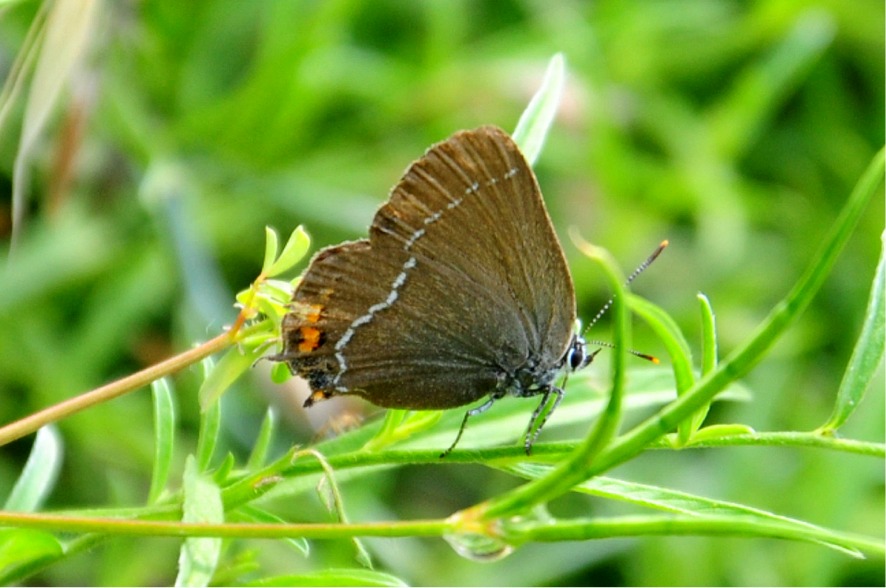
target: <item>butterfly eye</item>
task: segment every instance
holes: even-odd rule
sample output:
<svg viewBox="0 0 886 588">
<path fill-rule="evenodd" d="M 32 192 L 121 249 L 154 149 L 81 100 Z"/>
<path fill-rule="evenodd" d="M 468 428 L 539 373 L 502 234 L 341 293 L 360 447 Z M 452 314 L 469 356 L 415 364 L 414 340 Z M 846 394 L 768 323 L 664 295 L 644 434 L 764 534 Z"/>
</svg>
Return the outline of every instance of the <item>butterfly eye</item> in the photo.
<svg viewBox="0 0 886 588">
<path fill-rule="evenodd" d="M 589 363 L 592 358 L 588 358 L 585 339 L 576 335 L 568 352 L 567 362 L 570 371 L 576 371 L 584 367 Z"/>
</svg>

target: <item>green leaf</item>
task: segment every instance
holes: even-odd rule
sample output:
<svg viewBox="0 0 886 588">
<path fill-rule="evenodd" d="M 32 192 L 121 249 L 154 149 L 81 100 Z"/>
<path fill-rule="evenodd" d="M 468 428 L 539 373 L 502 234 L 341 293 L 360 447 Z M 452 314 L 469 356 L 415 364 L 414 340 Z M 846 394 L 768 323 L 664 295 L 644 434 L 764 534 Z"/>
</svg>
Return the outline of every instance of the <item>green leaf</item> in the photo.
<svg viewBox="0 0 886 588">
<path fill-rule="evenodd" d="M 319 496 L 329 511 L 335 513 L 340 523 L 349 523 L 339 487 L 333 469 L 324 455 L 315 449 L 305 449 L 294 454 L 293 459 L 309 456 L 318 461 L 325 474 L 321 479 L 316 489 Z M 355 536 L 350 539 L 356 550 L 356 560 L 368 568 L 372 567 L 371 557 L 359 537 Z"/>
<path fill-rule="evenodd" d="M 672 365 L 676 384 L 677 396 L 681 395 L 694 384 L 695 378 L 693 374 L 691 352 L 687 341 L 675 321 L 663 310 L 655 304 L 635 296 L 630 296 L 629 300 L 633 311 L 646 321 L 664 344 L 668 352 Z M 679 423 L 678 428 L 679 438 L 684 445 L 688 443 L 694 431 L 695 416 Z M 700 410 L 707 412 L 707 405 Z"/>
<path fill-rule="evenodd" d="M 279 343 L 280 332 L 279 331 L 279 321 L 275 321 L 269 318 L 257 322 L 253 322 L 245 329 L 240 331 L 238 344 L 240 348 L 248 350 L 260 356 L 270 348 Z M 278 316 L 282 317 L 282 313 Z"/>
<path fill-rule="evenodd" d="M 211 403 L 201 414 L 197 448 L 198 463 L 201 471 L 208 471 L 218 442 L 218 436 L 220 428 L 221 414 L 221 398 L 216 401 Z M 213 363 L 210 358 L 206 358 L 202 363 L 205 375 L 208 371 L 207 379 L 215 371 L 212 369 Z"/>
<path fill-rule="evenodd" d="M 373 438 L 368 441 L 365 447 L 368 450 L 379 450 L 393 443 L 392 439 L 396 436 L 396 430 L 407 417 L 409 413 L 409 410 L 397 409 L 390 409 L 385 412 L 381 427 Z"/>
<path fill-rule="evenodd" d="M 201 386 L 198 394 L 201 410 L 205 411 L 215 403 L 229 387 L 259 359 L 264 351 L 264 347 L 248 347 L 241 343 L 228 350 L 219 361 L 207 374 Z"/>
<path fill-rule="evenodd" d="M 407 439 L 433 426 L 443 417 L 443 411 L 422 411 L 388 410 L 381 428 L 375 436 L 367 442 L 364 448 L 369 451 L 378 451 L 393 444 Z"/>
<path fill-rule="evenodd" d="M 272 366 L 270 375 L 271 379 L 274 383 L 281 384 L 289 380 L 293 375 L 286 363 L 279 362 Z"/>
<path fill-rule="evenodd" d="M 269 407 L 262 422 L 254 445 L 249 458 L 247 462 L 246 469 L 250 471 L 256 470 L 265 465 L 267 458 L 271 442 L 276 428 L 277 420 L 277 414 L 273 407 Z"/>
<path fill-rule="evenodd" d="M 256 302 L 260 310 L 269 316 L 281 316 L 286 313 L 293 294 L 293 287 L 291 283 L 287 281 L 269 279 L 265 279 L 258 287 L 259 296 Z"/>
<path fill-rule="evenodd" d="M 152 477 L 148 498 L 148 504 L 156 503 L 167 484 L 174 452 L 175 424 L 176 420 L 175 409 L 169 382 L 165 377 L 152 382 L 152 394 L 154 410 L 154 426 L 155 438 L 154 459 Z"/>
<path fill-rule="evenodd" d="M 833 40 L 836 27 L 832 17 L 824 11 L 809 10 L 798 19 L 788 34 L 774 47 L 761 53 L 762 58 L 752 64 L 737 78 L 711 115 L 709 124 L 721 153 L 726 156 L 740 158 L 777 113 L 787 99 L 793 95 L 800 80 L 804 82 L 810 68 L 817 62 Z"/>
<path fill-rule="evenodd" d="M 522 443 L 522 434 L 537 403 L 537 399 L 514 399 L 514 401 L 497 403 L 494 410 L 490 410 L 470 421 L 456 451 Z M 566 427 L 583 431 L 599 416 L 606 403 L 605 385 L 591 369 L 570 376 L 563 402 L 545 426 L 538 443 L 546 443 L 549 434 Z M 626 414 L 648 414 L 650 410 L 666 404 L 675 398 L 672 370 L 663 366 L 631 368 L 626 375 L 629 386 L 624 398 L 623 409 Z M 416 414 L 439 415 L 441 422 L 439 426 L 425 428 L 412 434 L 403 447 L 446 449 L 453 440 L 466 410 L 471 407 L 446 411 L 424 411 Z M 733 384 L 717 396 L 717 400 L 746 401 L 751 397 L 747 389 L 740 384 Z M 381 450 L 389 444 L 377 445 L 380 441 L 372 440 L 365 449 Z"/>
<path fill-rule="evenodd" d="M 599 264 L 608 283 L 613 292 L 612 318 L 613 326 L 613 345 L 610 394 L 601 414 L 582 442 L 547 476 L 530 482 L 488 501 L 484 517 L 490 519 L 502 517 L 522 512 L 535 505 L 549 501 L 569 491 L 572 486 L 586 479 L 585 470 L 596 461 L 597 456 L 615 439 L 622 420 L 626 393 L 626 354 L 630 347 L 631 327 L 627 304 L 623 302 L 625 298 L 625 278 L 610 254 L 601 248 L 582 242 L 579 247 L 584 254 Z"/>
<path fill-rule="evenodd" d="M 408 586 L 403 580 L 389 574 L 358 568 L 330 568 L 312 573 L 296 575 L 277 576 L 246 584 L 246 586 Z"/>
<path fill-rule="evenodd" d="M 884 326 L 884 297 L 886 293 L 884 286 L 886 270 L 884 266 L 884 251 L 881 247 L 881 253 L 872 286 L 862 329 L 841 382 L 833 412 L 826 424 L 821 427 L 820 432 L 832 433 L 844 424 L 860 403 L 883 358 L 886 338 L 886 326 Z"/>
<path fill-rule="evenodd" d="M 248 504 L 241 507 L 237 510 L 237 514 L 252 522 L 268 524 L 285 524 L 289 522 L 274 514 L 260 508 Z M 309 556 L 310 552 L 310 544 L 307 539 L 300 537 L 286 537 L 282 540 L 305 557 Z"/>
<path fill-rule="evenodd" d="M 310 248 L 310 238 L 302 226 L 298 226 L 291 234 L 280 255 L 265 273 L 270 277 L 276 276 L 288 271 L 304 258 Z"/>
<path fill-rule="evenodd" d="M 711 372 L 716 368 L 718 361 L 718 348 L 715 316 L 709 299 L 703 293 L 698 293 L 697 298 L 699 305 L 701 320 L 702 358 L 701 374 L 705 375 Z M 688 429 L 690 433 L 689 438 L 684 434 L 679 437 L 684 445 L 691 442 L 703 424 L 709 412 L 710 404 L 707 404 L 694 413 L 690 420 Z"/>
<path fill-rule="evenodd" d="M 224 523 L 224 511 L 219 489 L 208 476 L 202 475 L 194 456 L 189 456 L 186 462 L 183 481 L 183 523 Z M 185 540 L 180 551 L 179 560 L 179 572 L 174 586 L 208 586 L 218 564 L 222 545 L 222 538 L 210 537 L 192 537 Z"/>
<path fill-rule="evenodd" d="M 719 424 L 705 427 L 698 430 L 693 434 L 691 441 L 693 443 L 709 442 L 713 440 L 740 435 L 749 435 L 755 433 L 754 429 L 749 426 L 741 424 Z"/>
<path fill-rule="evenodd" d="M 215 470 L 212 477 L 213 481 L 217 484 L 222 485 L 228 482 L 228 478 L 236 465 L 236 457 L 229 451 L 225 456 L 220 465 Z"/>
<path fill-rule="evenodd" d="M 270 275 L 269 272 L 276 259 L 279 243 L 278 233 L 272 228 L 266 225 L 265 230 L 266 239 L 265 240 L 265 251 L 263 260 L 261 273 L 265 275 Z"/>
<path fill-rule="evenodd" d="M 0 580 L 4 585 L 19 584 L 16 579 L 26 577 L 31 570 L 39 569 L 41 563 L 59 559 L 65 551 L 57 538 L 51 534 L 43 531 L 31 529 L 0 529 Z"/>
<path fill-rule="evenodd" d="M 755 530 L 761 536 L 779 536 L 783 538 L 815 542 L 854 557 L 863 557 L 860 550 L 862 544 L 848 540 L 845 534 L 809 523 L 740 504 L 706 498 L 671 489 L 599 476 L 576 486 L 576 491 L 607 499 L 614 500 L 665 512 L 703 517 L 712 517 L 712 524 L 704 534 L 729 534 L 732 523 L 740 523 L 743 529 L 753 535 Z M 554 469 L 552 465 L 523 462 L 504 468 L 508 471 L 532 479 L 540 479 Z"/>
<path fill-rule="evenodd" d="M 678 396 L 693 385 L 695 378 L 693 372 L 691 351 L 688 343 L 676 322 L 662 309 L 653 303 L 634 295 L 629 295 L 628 298 L 631 309 L 648 323 L 664 344 L 671 361 Z"/>
<path fill-rule="evenodd" d="M 529 164 L 533 164 L 541 152 L 547 133 L 552 125 L 561 101 L 565 79 L 565 60 L 562 53 L 557 53 L 551 59 L 540 87 L 522 114 L 512 136 Z"/>
<path fill-rule="evenodd" d="M 38 430 L 30 455 L 4 506 L 4 510 L 19 512 L 34 512 L 38 510 L 55 485 L 63 458 L 63 445 L 62 440 L 55 427 L 50 425 Z"/>
<path fill-rule="evenodd" d="M 34 69 L 21 127 L 21 135 L 13 168 L 12 213 L 12 242 L 14 247 L 20 234 L 30 177 L 30 163 L 37 155 L 40 141 L 54 108 L 65 93 L 67 83 L 79 73 L 80 59 L 96 38 L 101 4 L 98 0 L 53 3 L 45 20 L 40 49 Z"/>
<path fill-rule="evenodd" d="M 702 344 L 702 375 L 705 375 L 717 367 L 718 360 L 718 347 L 716 331 L 716 322 L 714 313 L 709 299 L 703 293 L 698 293 L 697 296 L 701 318 Z"/>
<path fill-rule="evenodd" d="M 692 388 L 674 402 L 624 435 L 602 453 L 588 469 L 588 474 L 602 473 L 640 453 L 653 442 L 666 434 L 694 412 L 708 404 L 713 397 L 753 368 L 765 355 L 769 349 L 803 312 L 820 288 L 872 198 L 877 194 L 884 175 L 886 149 L 881 149 L 875 156 L 859 180 L 828 234 L 823 240 L 810 265 L 787 295 L 775 307 L 747 341 L 736 349 L 711 372 L 698 381 Z"/>
</svg>

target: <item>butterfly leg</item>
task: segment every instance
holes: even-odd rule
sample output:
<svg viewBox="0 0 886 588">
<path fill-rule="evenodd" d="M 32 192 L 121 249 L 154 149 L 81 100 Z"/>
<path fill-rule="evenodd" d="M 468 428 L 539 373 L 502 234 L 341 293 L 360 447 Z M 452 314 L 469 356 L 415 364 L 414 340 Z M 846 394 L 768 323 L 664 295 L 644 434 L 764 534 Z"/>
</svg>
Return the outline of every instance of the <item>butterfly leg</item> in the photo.
<svg viewBox="0 0 886 588">
<path fill-rule="evenodd" d="M 444 451 L 440 456 L 441 459 L 446 457 L 455 447 L 458 443 L 464 430 L 469 417 L 478 415 L 489 409 L 500 396 L 496 395 L 492 395 L 485 403 L 477 407 L 466 412 L 456 437 L 454 441 L 449 448 Z"/>
<path fill-rule="evenodd" d="M 546 389 L 543 393 L 542 399 L 538 406 L 532 414 L 524 439 L 524 448 L 527 455 L 531 455 L 531 448 L 550 415 L 554 412 L 564 397 L 564 391 L 558 387 L 553 386 Z M 556 395 L 553 405 L 542 417 L 543 408 L 547 405 L 549 398 L 552 393 Z"/>
</svg>

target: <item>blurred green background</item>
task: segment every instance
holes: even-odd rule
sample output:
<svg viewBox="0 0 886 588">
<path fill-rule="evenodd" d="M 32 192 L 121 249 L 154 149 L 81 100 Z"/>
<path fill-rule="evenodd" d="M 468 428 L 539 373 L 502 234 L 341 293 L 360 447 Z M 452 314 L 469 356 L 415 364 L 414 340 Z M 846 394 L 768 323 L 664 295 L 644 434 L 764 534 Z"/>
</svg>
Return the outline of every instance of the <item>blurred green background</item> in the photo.
<svg viewBox="0 0 886 588">
<path fill-rule="evenodd" d="M 216 334 L 236 316 L 231 297 L 260 271 L 265 224 L 285 233 L 304 223 L 317 247 L 363 236 L 374 212 L 410 161 L 456 130 L 491 123 L 512 131 L 554 53 L 564 53 L 569 75 L 562 107 L 535 170 L 572 267 L 581 317 L 590 318 L 608 297 L 601 275 L 568 241 L 569 228 L 611 251 L 625 268 L 632 268 L 664 237 L 672 245 L 634 288 L 672 314 L 694 344 L 698 336 L 696 292 L 705 292 L 715 306 L 723 355 L 744 340 L 802 273 L 858 178 L 884 140 L 884 3 L 880 0 L 474 1 L 356 1 L 131 0 L 99 3 L 91 19 L 70 22 L 70 35 L 83 34 L 87 44 L 28 161 L 27 223 L 0 285 L 0 418 L 3 424 L 167 357 Z M 414 584 L 884 585 L 883 560 L 859 561 L 817 546 L 758 539 L 658 538 L 524 546 L 517 555 L 489 565 L 461 559 L 440 539 L 368 540 L 378 567 Z M 678 453 L 656 451 L 617 470 L 620 477 L 742 503 L 838 529 L 883 536 L 884 465 L 875 459 L 806 449 L 734 448 Z M 885 210 L 880 198 L 862 223 L 811 309 L 744 382 L 755 393 L 752 402 L 717 405 L 710 422 L 743 422 L 759 430 L 811 430 L 825 421 L 859 329 L 880 245 Z M 59 484 L 46 509 L 143 504 L 149 484 L 153 446 L 150 394 L 144 390 L 65 420 L 59 425 L 67 448 Z M 393 470 L 343 483 L 344 500 L 354 521 L 440 517 L 515 485 L 515 479 L 480 467 L 445 465 Z M 274 386 L 260 364 L 226 396 L 225 441 L 237 456 L 247 456 L 267 404 L 281 406 L 287 432 L 277 450 L 309 441 L 342 406 L 329 402 L 305 414 L 295 385 Z M 174 580 L 178 542 L 123 538 L 72 558 L 31 580 L 39 584 L 163 584 Z M 248 543 L 267 574 L 355 565 L 349 542 L 318 542 L 308 559 L 269 541 Z M 0 133 L 0 249 L 9 258 L 13 168 L 29 103 L 40 99 L 25 88 Z M 53 3 L 0 2 L 0 72 L 7 76 L 38 14 Z M 842 435 L 882 443 L 884 436 L 883 371 Z M 177 376 L 180 465 L 196 438 L 198 368 Z M 23 439 L 0 452 L 0 496 L 7 496 L 32 442 Z M 306 493 L 304 503 L 288 505 L 288 520 L 327 520 L 321 503 Z M 553 506 L 589 516 L 613 511 L 597 500 L 570 498 Z M 637 324 L 634 347 L 662 356 L 653 335 Z M 590 337 L 608 338 L 605 323 Z"/>
</svg>

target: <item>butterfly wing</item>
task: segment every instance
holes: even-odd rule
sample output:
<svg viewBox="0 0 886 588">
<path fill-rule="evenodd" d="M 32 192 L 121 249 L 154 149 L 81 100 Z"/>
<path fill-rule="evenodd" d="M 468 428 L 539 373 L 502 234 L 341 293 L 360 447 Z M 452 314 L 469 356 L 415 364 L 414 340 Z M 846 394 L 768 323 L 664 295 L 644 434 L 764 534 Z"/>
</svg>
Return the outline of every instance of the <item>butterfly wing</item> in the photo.
<svg viewBox="0 0 886 588">
<path fill-rule="evenodd" d="M 461 132 L 430 148 L 423 157 L 411 165 L 373 220 L 369 238 L 322 250 L 312 261 L 293 298 L 293 311 L 284 319 L 284 354 L 294 372 L 307 378 L 317 398 L 346 393 L 359 394 L 379 406 L 418 409 L 448 408 L 467 404 L 501 387 L 516 370 L 529 364 L 543 371 L 557 369 L 571 340 L 575 311 L 574 291 L 568 269 L 532 171 L 508 134 L 494 127 Z"/>
</svg>

